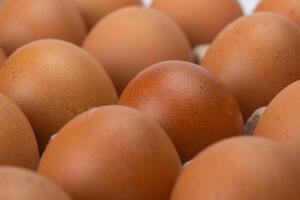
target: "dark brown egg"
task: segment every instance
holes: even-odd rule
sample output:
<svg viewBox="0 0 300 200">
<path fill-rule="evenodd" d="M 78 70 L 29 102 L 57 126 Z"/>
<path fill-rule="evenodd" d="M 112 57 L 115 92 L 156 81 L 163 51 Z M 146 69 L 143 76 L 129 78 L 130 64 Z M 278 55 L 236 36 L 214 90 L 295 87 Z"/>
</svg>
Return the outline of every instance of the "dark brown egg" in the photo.
<svg viewBox="0 0 300 200">
<path fill-rule="evenodd" d="M 275 95 L 288 85 L 300 78 L 300 29 L 291 21 L 285 17 L 271 13 L 257 13 L 251 16 L 240 18 L 224 29 L 211 45 L 202 63 L 202 64 L 220 79 L 232 92 L 239 102 L 245 121 L 257 108 L 265 106 L 273 99 Z"/>
<path fill-rule="evenodd" d="M 77 115 L 93 107 L 102 105 L 113 104 L 117 101 L 116 93 L 112 82 L 103 68 L 98 64 L 96 60 L 85 51 L 74 45 L 63 41 L 55 40 L 40 40 L 24 46 L 17 51 L 7 59 L 4 67 L 0 68 L 0 90 L 15 102 L 23 111 L 29 120 L 34 130 L 41 150 L 45 147 L 51 135 L 55 134 L 63 125 Z"/>
<path fill-rule="evenodd" d="M 300 94 L 300 81 L 297 81 L 286 88 L 277 95 L 272 101 L 267 108 L 265 112 L 259 122 L 255 130 L 255 135 L 264 137 L 278 141 L 288 145 L 299 152 L 300 152 L 300 125 L 299 121 L 300 111 L 300 100 L 299 102 Z"/>
<path fill-rule="evenodd" d="M 136 5 L 141 4 L 140 0 L 111 0 L 70 0 L 73 1 L 80 11 L 88 27 L 88 29 L 90 29 L 101 19 L 106 15 L 113 11 L 126 6 L 132 5 Z"/>
<path fill-rule="evenodd" d="M 0 67 L 4 64 L 6 57 L 6 56 L 2 48 L 0 46 Z"/>
<path fill-rule="evenodd" d="M 256 11 L 268 11 L 273 12 L 284 15 L 292 20 L 300 26 L 300 1 L 298 0 L 262 0 L 258 6 L 257 5 Z"/>
<path fill-rule="evenodd" d="M 66 125 L 56 136 L 50 143 L 43 156 L 37 172 L 42 174 L 55 182 L 67 191 L 75 200 L 164 200 L 168 200 L 173 185 L 181 168 L 179 157 L 171 141 L 161 127 L 142 113 L 130 108 L 119 106 L 107 106 L 91 110 L 79 116 Z"/>
<path fill-rule="evenodd" d="M 25 170 L 20 168 L 8 167 L 0 167 L 0 198 L 3 200 L 71 200 L 71 198 L 61 189 L 46 179 L 30 171 Z"/>
<path fill-rule="evenodd" d="M 164 14 L 154 10 L 140 7 L 130 7 L 121 9 L 107 16 L 95 26 L 84 42 L 84 48 L 97 58 L 106 69 L 113 80 L 119 93 L 119 95 L 132 78 L 138 73 L 147 67 L 158 62 L 172 59 L 192 61 L 192 51 L 187 39 L 182 30 L 168 17 Z"/>
<path fill-rule="evenodd" d="M 210 43 L 223 28 L 232 21 L 237 18 L 243 15 L 242 10 L 237 0 L 155 0 L 152 7 L 161 11 L 167 14 L 179 24 L 183 29 L 194 46 L 201 44 Z"/>
<path fill-rule="evenodd" d="M 49 38 L 54 38 L 66 40 L 76 44 L 81 45 L 86 33 L 84 22 L 76 8 L 69 0 L 23 0 L 19 1 L 13 0 L 6 0 L 0 3 L 0 27 L 1 31 L 0 38 L 0 44 L 4 49 L 5 52 L 9 55 L 18 48 L 26 43 L 40 39 Z"/>
<path fill-rule="evenodd" d="M 195 64 L 181 61 L 166 61 L 152 66 L 142 72 L 133 79 L 124 91 L 120 98 L 119 104 L 129 106 L 140 110 L 146 113 L 154 119 L 163 127 L 170 137 L 175 145 L 183 163 L 189 160 L 205 147 L 221 139 L 243 133 L 243 121 L 240 110 L 236 101 L 227 89 L 214 77 L 205 69 Z"/>
<path fill-rule="evenodd" d="M 10 165 L 24 167 L 36 170 L 39 160 L 39 152 L 37 142 L 32 129 L 28 121 L 25 116 L 19 108 L 12 101 L 2 94 L 0 92 L 0 165 Z"/>
<path fill-rule="evenodd" d="M 300 181 L 299 161 L 298 156 L 290 151 L 282 145 L 269 140 L 253 137 L 239 137 L 237 138 L 229 139 L 216 144 L 207 149 L 193 160 L 189 164 L 183 171 L 178 180 L 173 190 L 171 200 L 263 200 L 298 200 L 300 195 L 299 187 Z"/>
</svg>

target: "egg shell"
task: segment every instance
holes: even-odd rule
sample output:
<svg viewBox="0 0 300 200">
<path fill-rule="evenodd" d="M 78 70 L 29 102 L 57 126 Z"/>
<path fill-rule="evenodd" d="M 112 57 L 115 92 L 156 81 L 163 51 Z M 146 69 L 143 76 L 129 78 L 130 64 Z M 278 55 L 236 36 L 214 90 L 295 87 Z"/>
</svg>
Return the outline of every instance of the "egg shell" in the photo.
<svg viewBox="0 0 300 200">
<path fill-rule="evenodd" d="M 0 6 L 0 27 L 1 31 L 0 38 L 0 44 L 4 49 L 8 56 L 18 48 L 32 41 L 47 38 L 53 38 L 60 39 L 72 42 L 80 46 L 86 34 L 84 22 L 75 6 L 68 0 L 22 0 L 20 1 L 8 0 L 2 2 Z"/>
<path fill-rule="evenodd" d="M 243 15 L 242 9 L 237 0 L 171 0 L 154 0 L 152 7 L 165 13 L 168 15 L 181 26 L 187 35 L 190 41 L 194 46 L 202 44 L 210 43 L 225 26 L 235 19 Z"/>
<path fill-rule="evenodd" d="M 11 167 L 5 166 L 0 167 L 0 199 L 7 200 L 71 200 L 71 198 L 61 189 L 55 185 L 51 182 L 44 178 L 39 176 L 33 172 L 20 168 Z"/>
<path fill-rule="evenodd" d="M 0 46 L 0 67 L 4 64 L 6 57 L 6 56 L 2 48 Z"/>
<path fill-rule="evenodd" d="M 299 102 L 300 94 L 300 81 L 297 81 L 286 88 L 279 93 L 271 102 L 268 106 L 265 112 L 259 122 L 255 130 L 255 135 L 264 137 L 286 144 L 299 152 L 300 152 L 300 134 L 299 136 L 300 128 L 299 120 L 300 110 L 300 100 Z"/>
<path fill-rule="evenodd" d="M 72 197 L 77 200 L 97 200 L 101 199 L 106 200 L 154 200 L 168 200 L 172 188 L 181 168 L 179 157 L 171 141 L 161 127 L 142 113 L 130 108 L 118 106 L 107 106 L 91 110 L 79 116 L 66 125 L 56 136 L 51 142 L 47 148 L 43 156 L 38 169 L 38 173 L 42 174 L 55 182 L 71 194 Z"/>
<path fill-rule="evenodd" d="M 212 143 L 224 138 L 241 134 L 243 133 L 243 121 L 239 107 L 236 101 L 227 89 L 214 77 L 205 69 L 196 64 L 180 61 L 166 61 L 154 65 L 143 71 L 132 80 L 120 97 L 119 104 L 129 106 L 145 112 L 159 123 L 166 131 L 174 143 L 183 162 L 189 161 L 193 157 L 200 151 Z"/>
<path fill-rule="evenodd" d="M 141 0 L 120 0 L 116 1 L 106 0 L 71 0 L 77 6 L 86 22 L 88 29 L 90 29 L 100 20 L 106 15 L 120 8 L 127 6 L 133 5 L 137 5 L 141 4 Z"/>
<path fill-rule="evenodd" d="M 300 78 L 300 29 L 291 21 L 285 17 L 271 13 L 257 13 L 251 16 L 240 18 L 223 30 L 213 42 L 203 60 L 202 65 L 209 70 L 221 80 L 232 92 L 238 101 L 240 105 L 245 120 L 247 120 L 250 116 L 257 108 L 265 106 L 273 99 L 275 95 L 288 85 Z"/>
<path fill-rule="evenodd" d="M 292 20 L 300 26 L 300 1 L 298 0 L 262 0 L 258 5 L 256 9 L 256 12 L 263 11 L 268 11 L 273 12 L 284 15 Z"/>
<path fill-rule="evenodd" d="M 31 126 L 25 116 L 22 112 L 18 106 L 5 96 L 0 93 L 0 156 L 0 165 L 10 165 L 24 167 L 36 170 L 39 160 L 39 152 L 37 142 Z"/>
<path fill-rule="evenodd" d="M 77 115 L 91 108 L 98 106 L 117 103 L 117 96 L 112 82 L 105 71 L 92 56 L 80 48 L 70 43 L 52 39 L 33 42 L 22 47 L 11 56 L 7 60 L 4 67 L 0 68 L 0 90 L 15 102 L 23 111 L 29 120 L 33 128 L 37 138 L 41 153 L 50 138 L 54 134 L 67 122 Z"/>
<path fill-rule="evenodd" d="M 298 200 L 300 195 L 298 187 L 300 183 L 299 161 L 298 156 L 282 145 L 269 140 L 253 137 L 237 137 L 220 142 L 211 146 L 189 163 L 189 164 L 183 171 L 179 177 L 173 190 L 171 200 L 227 200 L 281 200 L 285 199 L 294 200 Z"/>
<path fill-rule="evenodd" d="M 182 60 L 191 61 L 193 53 L 186 37 L 181 29 L 166 15 L 157 11 L 132 5 L 131 7 L 120 9 L 108 15 L 94 27 L 85 40 L 83 47 L 98 59 L 99 62 L 102 63 L 115 83 L 119 95 L 132 78 L 138 73 L 150 65 L 162 61 L 175 59 Z"/>
</svg>

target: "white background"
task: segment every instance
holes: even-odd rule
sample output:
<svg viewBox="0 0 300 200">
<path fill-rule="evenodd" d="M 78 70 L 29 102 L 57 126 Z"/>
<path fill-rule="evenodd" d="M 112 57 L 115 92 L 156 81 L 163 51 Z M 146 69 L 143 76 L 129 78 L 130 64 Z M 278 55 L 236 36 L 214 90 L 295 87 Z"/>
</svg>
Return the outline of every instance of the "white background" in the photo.
<svg viewBox="0 0 300 200">
<path fill-rule="evenodd" d="M 260 0 L 239 0 L 246 14 L 251 14 L 251 12 L 255 7 L 256 5 Z M 149 5 L 152 0 L 143 0 L 146 5 Z"/>
</svg>

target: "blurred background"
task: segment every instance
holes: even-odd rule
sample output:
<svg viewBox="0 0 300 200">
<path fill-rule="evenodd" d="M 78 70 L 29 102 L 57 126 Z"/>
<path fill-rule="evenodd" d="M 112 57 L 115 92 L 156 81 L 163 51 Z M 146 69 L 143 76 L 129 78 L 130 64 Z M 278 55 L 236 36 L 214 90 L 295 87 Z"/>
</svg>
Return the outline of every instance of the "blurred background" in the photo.
<svg viewBox="0 0 300 200">
<path fill-rule="evenodd" d="M 241 4 L 243 8 L 245 13 L 248 14 L 250 14 L 255 7 L 258 3 L 261 0 L 239 0 L 239 1 Z M 146 5 L 147 5 L 151 4 L 152 0 L 143 0 Z"/>
</svg>

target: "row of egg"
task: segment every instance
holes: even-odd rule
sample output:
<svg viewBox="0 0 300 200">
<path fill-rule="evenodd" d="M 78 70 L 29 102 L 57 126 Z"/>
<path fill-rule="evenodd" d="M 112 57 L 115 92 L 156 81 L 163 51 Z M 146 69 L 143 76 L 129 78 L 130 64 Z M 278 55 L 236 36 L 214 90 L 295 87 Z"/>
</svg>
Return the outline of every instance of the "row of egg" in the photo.
<svg viewBox="0 0 300 200">
<path fill-rule="evenodd" d="M 0 174 L 2 178 L 0 197 L 25 196 L 29 199 L 70 199 L 67 192 L 75 200 L 118 199 L 169 199 L 172 190 L 171 200 L 192 199 L 296 199 L 300 196 L 298 189 L 300 174 L 297 159 L 291 149 L 298 151 L 297 118 L 300 108 L 297 97 L 300 83 L 295 81 L 299 79 L 300 53 L 300 31 L 295 22 L 283 16 L 270 13 L 259 13 L 237 19 L 243 13 L 236 1 L 184 1 L 154 1 L 153 9 L 138 7 L 123 8 L 108 15 L 94 25 L 107 12 L 126 5 L 138 4 L 138 1 L 122 1 L 118 4 L 112 1 L 76 1 L 91 33 L 85 38 L 86 28 L 75 6 L 66 0 L 28 0 L 20 1 L 6 0 L 0 6 L 0 44 L 3 48 L 0 53 L 3 65 L 0 69 L 0 100 L 1 152 L 0 164 L 24 167 L 35 170 L 64 189 L 66 193 L 55 185 L 31 172 L 9 167 L 0 167 Z M 236 137 L 208 146 L 225 138 L 242 135 L 244 131 L 244 122 L 255 109 L 268 104 L 272 100 L 253 134 L 289 144 L 290 149 L 269 140 L 251 137 Z M 274 11 L 285 15 L 297 22 L 300 9 L 298 1 L 270 1 L 264 0 L 256 10 Z M 215 39 L 201 63 L 205 68 L 192 63 L 192 46 L 210 42 Z M 192 160 L 182 171 L 182 163 Z M 79 45 L 83 42 L 84 50 L 68 42 Z M 6 53 L 10 57 L 4 63 Z M 104 106 L 118 103 L 120 106 Z M 39 157 L 43 153 L 41 161 Z"/>
</svg>

